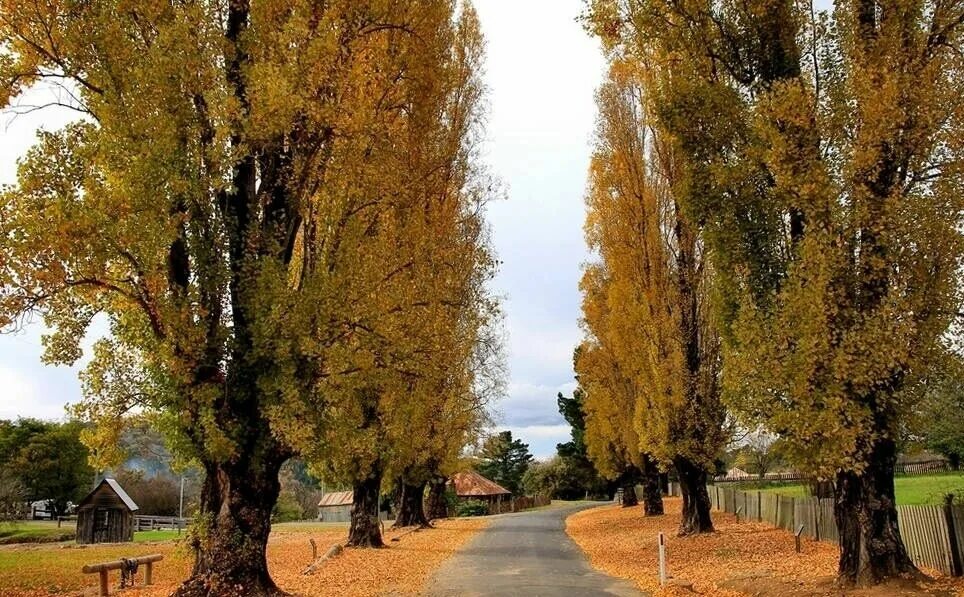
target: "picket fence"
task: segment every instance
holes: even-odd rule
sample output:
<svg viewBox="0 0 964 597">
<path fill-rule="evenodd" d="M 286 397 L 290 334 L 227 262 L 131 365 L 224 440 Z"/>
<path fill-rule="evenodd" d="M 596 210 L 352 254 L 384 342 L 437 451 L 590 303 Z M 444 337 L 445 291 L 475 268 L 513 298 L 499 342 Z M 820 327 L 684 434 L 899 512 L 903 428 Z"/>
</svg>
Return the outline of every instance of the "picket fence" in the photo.
<svg viewBox="0 0 964 597">
<path fill-rule="evenodd" d="M 743 491 L 717 485 L 707 485 L 709 496 L 713 509 L 734 514 L 739 513 L 739 519 L 763 522 L 796 533 L 802 525 L 802 535 L 817 540 L 837 543 L 839 539 L 833 508 L 833 499 L 800 498 L 759 491 Z M 964 506 L 924 505 L 897 505 L 898 525 L 901 536 L 912 560 L 918 565 L 937 570 L 946 575 L 962 576 L 961 555 L 964 551 Z M 670 483 L 669 495 L 680 496 L 679 483 Z"/>
</svg>

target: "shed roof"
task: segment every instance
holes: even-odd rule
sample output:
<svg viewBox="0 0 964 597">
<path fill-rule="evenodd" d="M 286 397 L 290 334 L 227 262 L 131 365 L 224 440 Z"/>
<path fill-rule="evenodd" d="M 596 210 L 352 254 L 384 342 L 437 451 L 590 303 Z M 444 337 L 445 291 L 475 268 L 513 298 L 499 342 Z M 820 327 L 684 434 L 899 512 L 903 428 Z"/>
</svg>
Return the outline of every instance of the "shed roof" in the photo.
<svg viewBox="0 0 964 597">
<path fill-rule="evenodd" d="M 511 494 L 511 492 L 498 484 L 484 477 L 480 474 L 474 471 L 469 470 L 453 475 L 450 482 L 458 496 L 484 496 L 507 495 Z"/>
<path fill-rule="evenodd" d="M 79 502 L 78 507 L 82 507 L 89 504 L 95 495 L 102 490 L 105 486 L 117 496 L 122 501 L 129 511 L 133 512 L 139 509 L 137 505 L 115 479 L 111 478 L 104 478 L 93 491 L 92 491 Z"/>
<path fill-rule="evenodd" d="M 332 492 L 324 494 L 318 504 L 319 507 L 352 505 L 353 499 L 353 491 L 349 490 L 348 491 Z"/>
</svg>

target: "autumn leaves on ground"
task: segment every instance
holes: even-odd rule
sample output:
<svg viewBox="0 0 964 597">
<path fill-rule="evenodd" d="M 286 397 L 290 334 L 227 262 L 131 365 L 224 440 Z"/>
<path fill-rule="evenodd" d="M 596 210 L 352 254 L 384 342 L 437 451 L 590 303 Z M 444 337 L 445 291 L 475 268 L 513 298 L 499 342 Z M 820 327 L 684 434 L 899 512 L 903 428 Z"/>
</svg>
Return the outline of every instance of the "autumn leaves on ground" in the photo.
<svg viewBox="0 0 964 597">
<path fill-rule="evenodd" d="M 386 533 L 386 548 L 375 550 L 347 549 L 340 555 L 327 561 L 311 575 L 302 574 L 312 561 L 309 539 L 314 539 L 321 555 L 332 544 L 344 542 L 346 529 L 284 530 L 273 533 L 268 541 L 267 556 L 269 569 L 279 588 L 292 594 L 308 596 L 418 594 L 435 568 L 487 524 L 484 518 L 461 518 L 436 521 L 433 529 L 390 531 Z M 190 573 L 193 558 L 189 551 L 175 541 L 152 544 L 94 546 L 84 549 L 72 545 L 0 550 L 0 595 L 7 597 L 31 597 L 59 593 L 90 593 L 96 585 L 96 575 L 83 575 L 79 572 L 84 564 L 153 553 L 163 554 L 164 559 L 155 570 L 153 587 L 141 587 L 142 575 L 138 575 L 138 588 L 126 590 L 125 595 L 152 597 L 170 594 Z M 118 573 L 112 572 L 111 587 L 117 586 Z"/>
<path fill-rule="evenodd" d="M 964 581 L 939 577 L 935 571 L 926 571 L 935 578 L 926 584 L 894 584 L 844 592 L 835 588 L 838 548 L 830 543 L 803 539 L 801 553 L 796 553 L 794 537 L 790 532 L 761 523 L 737 521 L 734 515 L 714 511 L 713 518 L 716 532 L 689 537 L 676 537 L 682 506 L 680 498 L 665 498 L 665 516 L 643 517 L 642 508 L 623 508 L 617 505 L 580 512 L 567 518 L 566 531 L 587 555 L 593 567 L 613 576 L 630 579 L 643 591 L 659 595 L 710 595 L 724 597 L 743 595 L 771 595 L 785 597 L 813 597 L 827 595 L 843 595 L 867 597 L 895 597 L 905 595 L 964 595 Z M 665 590 L 661 590 L 658 573 L 658 535 L 664 532 L 667 548 L 668 573 L 673 577 Z"/>
</svg>

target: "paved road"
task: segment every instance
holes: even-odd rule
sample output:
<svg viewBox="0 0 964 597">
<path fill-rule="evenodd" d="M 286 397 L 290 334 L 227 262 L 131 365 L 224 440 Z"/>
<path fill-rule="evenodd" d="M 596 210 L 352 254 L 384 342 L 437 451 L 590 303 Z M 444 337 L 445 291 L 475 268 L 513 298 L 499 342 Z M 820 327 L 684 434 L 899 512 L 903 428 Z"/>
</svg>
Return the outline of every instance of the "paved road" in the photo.
<svg viewBox="0 0 964 597">
<path fill-rule="evenodd" d="M 435 596 L 525 595 L 530 596 L 593 596 L 616 595 L 626 597 L 642 595 L 631 582 L 619 580 L 593 570 L 579 548 L 564 532 L 564 520 L 570 514 L 594 505 L 583 504 L 549 508 L 494 517 L 488 526 L 442 566 L 428 585 L 428 594 Z"/>
</svg>

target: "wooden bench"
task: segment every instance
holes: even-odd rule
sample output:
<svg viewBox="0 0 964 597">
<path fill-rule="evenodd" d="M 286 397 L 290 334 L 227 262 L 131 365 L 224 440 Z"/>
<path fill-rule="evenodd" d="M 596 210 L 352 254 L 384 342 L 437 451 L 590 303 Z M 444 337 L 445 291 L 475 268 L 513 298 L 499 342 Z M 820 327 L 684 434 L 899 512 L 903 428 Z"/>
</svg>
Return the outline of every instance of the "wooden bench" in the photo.
<svg viewBox="0 0 964 597">
<path fill-rule="evenodd" d="M 109 595 L 108 574 L 110 570 L 122 570 L 127 563 L 134 563 L 138 566 L 145 565 L 144 581 L 145 585 L 152 585 L 152 579 L 153 563 L 161 561 L 164 557 L 158 553 L 150 555 L 122 560 L 118 560 L 82 566 L 82 572 L 86 574 L 99 573 L 100 577 L 100 596 L 105 596 Z"/>
</svg>

